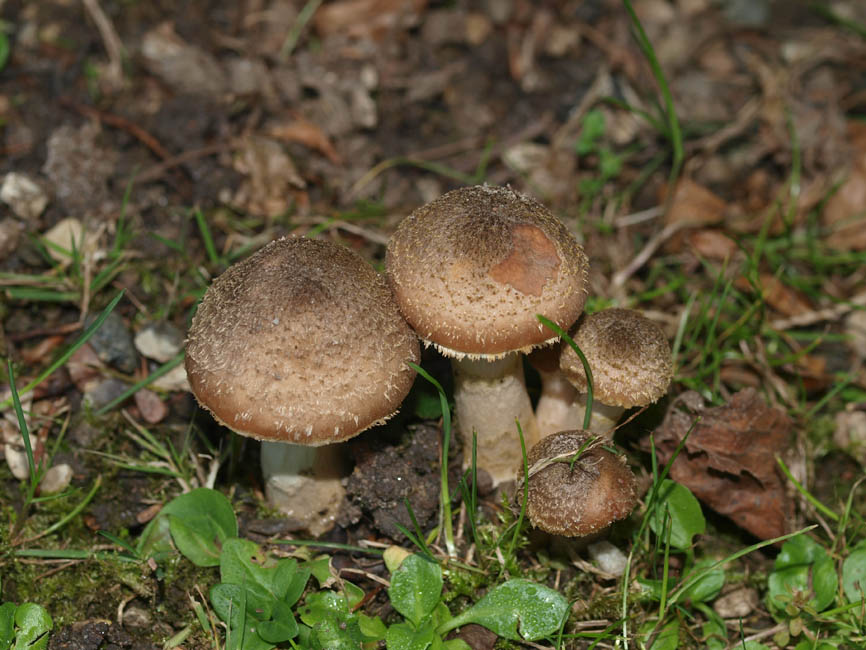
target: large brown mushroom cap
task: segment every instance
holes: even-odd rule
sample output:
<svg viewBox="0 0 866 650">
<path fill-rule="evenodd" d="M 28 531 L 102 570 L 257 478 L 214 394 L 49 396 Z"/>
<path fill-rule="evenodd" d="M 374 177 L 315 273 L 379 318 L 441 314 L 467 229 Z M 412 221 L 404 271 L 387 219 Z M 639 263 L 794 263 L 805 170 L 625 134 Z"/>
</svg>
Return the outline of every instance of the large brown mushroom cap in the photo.
<svg viewBox="0 0 866 650">
<path fill-rule="evenodd" d="M 571 537 L 584 537 L 600 531 L 616 521 L 627 517 L 637 502 L 636 483 L 634 476 L 621 457 L 597 445 L 591 445 L 581 453 L 572 468 L 568 462 L 551 462 L 529 477 L 527 512 L 532 525 L 549 533 Z M 529 468 L 558 457 L 575 455 L 593 435 L 589 431 L 575 430 L 559 432 L 543 438 L 529 452 L 527 458 Z M 524 475 L 521 468 L 517 477 Z"/>
<path fill-rule="evenodd" d="M 419 361 L 419 342 L 402 317 L 385 282 L 359 255 L 331 242 L 300 238 L 286 238 L 271 242 L 249 258 L 229 268 L 213 282 L 204 297 L 193 320 L 187 339 L 186 369 L 192 389 L 200 403 L 234 431 L 251 437 L 307 445 L 320 445 L 345 440 L 394 413 L 412 385 L 415 373 L 406 363 Z"/>
<path fill-rule="evenodd" d="M 559 220 L 541 204 L 508 188 L 477 186 L 455 190 L 416 210 L 402 222 L 389 242 L 386 259 L 387 275 L 404 316 L 420 337 L 452 356 L 495 356 L 518 350 L 525 351 L 555 337 L 534 318 L 539 312 L 567 330 L 582 312 L 587 293 L 588 262 L 582 248 Z"/>
<path fill-rule="evenodd" d="M 646 405 L 656 401 L 664 395 L 672 378 L 673 371 L 671 349 L 667 339 L 659 326 L 632 309 L 611 308 L 582 317 L 571 337 L 586 356 L 593 376 L 594 399 L 604 404 L 627 408 Z M 563 344 L 560 365 L 562 371 L 581 393 L 587 391 L 587 383 L 583 365 L 571 346 Z"/>
</svg>

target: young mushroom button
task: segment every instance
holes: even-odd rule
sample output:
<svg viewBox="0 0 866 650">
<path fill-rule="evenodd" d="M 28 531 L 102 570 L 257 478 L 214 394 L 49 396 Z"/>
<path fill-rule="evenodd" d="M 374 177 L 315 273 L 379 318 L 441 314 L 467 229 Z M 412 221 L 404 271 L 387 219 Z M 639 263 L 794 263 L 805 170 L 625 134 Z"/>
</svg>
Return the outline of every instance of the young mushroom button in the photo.
<svg viewBox="0 0 866 650">
<path fill-rule="evenodd" d="M 533 526 L 552 534 L 570 537 L 587 537 L 603 530 L 616 521 L 628 516 L 637 502 L 636 479 L 621 457 L 592 442 L 593 434 L 580 430 L 558 432 L 543 439 L 529 451 L 527 459 L 530 472 L 528 487 L 527 514 Z M 522 466 L 518 472 L 518 478 L 523 476 Z M 577 459 L 572 463 L 573 457 L 578 454 Z"/>
<path fill-rule="evenodd" d="M 534 317 L 541 313 L 566 330 L 582 312 L 586 296 L 588 264 L 583 250 L 560 221 L 539 203 L 513 190 L 485 185 L 455 190 L 416 210 L 399 225 L 386 250 L 386 272 L 402 313 L 424 342 L 452 359 L 455 378 L 455 400 L 457 427 L 470 449 L 473 431 L 478 435 L 478 466 L 487 470 L 495 483 L 513 479 L 513 467 L 522 455 L 514 420 L 518 420 L 530 446 L 538 437 L 519 354 L 556 339 Z"/>
<path fill-rule="evenodd" d="M 594 432 L 610 434 L 625 409 L 650 404 L 661 398 L 666 392 L 673 375 L 673 365 L 670 345 L 660 327 L 634 310 L 611 308 L 581 318 L 571 336 L 587 358 L 593 377 L 593 396 L 592 421 L 589 428 Z M 563 345 L 560 360 L 560 368 L 581 394 L 575 404 L 582 414 L 586 404 L 587 379 L 582 363 L 570 345 Z"/>
<path fill-rule="evenodd" d="M 194 316 L 187 340 L 186 371 L 196 398 L 215 418 L 237 433 L 264 441 L 261 458 L 267 494 L 272 504 L 300 520 L 315 536 L 332 526 L 342 494 L 340 461 L 333 447 L 319 447 L 350 438 L 393 415 L 412 385 L 415 373 L 406 363 L 419 361 L 419 342 L 400 314 L 386 283 L 360 256 L 334 243 L 303 238 L 285 238 L 272 242 L 247 259 L 229 268 L 211 284 Z"/>
</svg>

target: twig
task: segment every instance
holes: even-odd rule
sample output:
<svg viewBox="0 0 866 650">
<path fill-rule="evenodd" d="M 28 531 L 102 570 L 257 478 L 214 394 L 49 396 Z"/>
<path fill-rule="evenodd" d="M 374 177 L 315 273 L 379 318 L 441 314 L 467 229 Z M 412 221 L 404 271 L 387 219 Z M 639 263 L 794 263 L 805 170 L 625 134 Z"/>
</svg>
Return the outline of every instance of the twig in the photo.
<svg viewBox="0 0 866 650">
<path fill-rule="evenodd" d="M 694 224 L 685 221 L 678 221 L 669 224 L 649 240 L 644 247 L 633 259 L 631 263 L 623 269 L 614 274 L 611 283 L 614 288 L 620 288 L 624 286 L 625 282 L 645 264 L 662 244 L 669 239 L 680 230 Z"/>
<path fill-rule="evenodd" d="M 796 327 L 801 327 L 823 321 L 833 321 L 860 307 L 866 306 L 866 291 L 856 295 L 848 301 L 826 308 L 807 312 L 787 318 L 774 320 L 769 323 L 770 327 L 776 330 L 784 330 Z"/>
<path fill-rule="evenodd" d="M 83 0 L 84 7 L 97 27 L 108 55 L 109 61 L 107 72 L 109 80 L 112 84 L 117 85 L 122 81 L 122 73 L 123 45 L 110 19 L 104 12 L 97 0 Z"/>
</svg>

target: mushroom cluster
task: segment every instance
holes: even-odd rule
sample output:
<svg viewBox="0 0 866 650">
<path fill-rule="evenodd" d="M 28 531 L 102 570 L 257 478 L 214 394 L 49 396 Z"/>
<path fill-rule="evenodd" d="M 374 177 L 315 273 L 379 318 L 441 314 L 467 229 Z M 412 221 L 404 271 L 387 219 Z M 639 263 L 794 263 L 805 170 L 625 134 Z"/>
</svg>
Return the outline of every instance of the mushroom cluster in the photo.
<svg viewBox="0 0 866 650">
<path fill-rule="evenodd" d="M 267 495 L 273 505 L 293 515 L 314 535 L 332 526 L 342 494 L 343 462 L 334 443 L 345 440 L 393 415 L 407 394 L 416 375 L 410 364 L 420 361 L 419 339 L 452 360 L 457 429 L 468 444 L 477 436 L 477 463 L 497 484 L 514 479 L 514 468 L 523 464 L 518 425 L 533 456 L 549 454 L 549 445 L 574 443 L 547 434 L 583 428 L 585 378 L 573 352 L 536 318 L 539 313 L 573 336 L 589 360 L 599 412 L 593 411 L 593 431 L 611 431 L 623 409 L 658 400 L 671 378 L 670 348 L 660 328 L 633 311 L 614 308 L 581 318 L 588 293 L 588 258 L 564 224 L 540 203 L 511 189 L 484 185 L 453 190 L 416 210 L 402 221 L 387 245 L 384 277 L 349 249 L 326 241 L 289 237 L 272 242 L 216 279 L 206 293 L 193 320 L 187 340 L 186 370 L 196 398 L 217 420 L 238 433 L 265 441 L 261 455 Z M 526 389 L 524 354 L 542 377 L 542 391 L 535 412 Z M 595 451 L 580 472 L 586 476 L 626 466 Z M 529 508 L 535 525 L 544 526 L 536 508 Z"/>
</svg>

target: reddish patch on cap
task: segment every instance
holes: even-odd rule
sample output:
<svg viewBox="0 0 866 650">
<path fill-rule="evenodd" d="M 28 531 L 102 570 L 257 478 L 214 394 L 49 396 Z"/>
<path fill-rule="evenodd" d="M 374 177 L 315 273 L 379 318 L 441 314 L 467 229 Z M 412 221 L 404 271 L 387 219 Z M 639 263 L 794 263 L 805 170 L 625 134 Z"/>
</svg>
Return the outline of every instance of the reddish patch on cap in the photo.
<svg viewBox="0 0 866 650">
<path fill-rule="evenodd" d="M 491 278 L 500 283 L 507 284 L 523 294 L 540 296 L 547 281 L 556 278 L 561 261 L 555 246 L 539 227 L 525 224 L 514 226 L 512 233 L 513 248 L 507 258 L 491 268 L 488 273 Z"/>
</svg>

